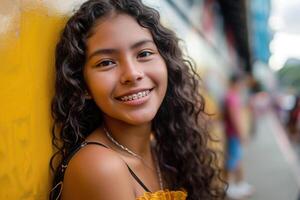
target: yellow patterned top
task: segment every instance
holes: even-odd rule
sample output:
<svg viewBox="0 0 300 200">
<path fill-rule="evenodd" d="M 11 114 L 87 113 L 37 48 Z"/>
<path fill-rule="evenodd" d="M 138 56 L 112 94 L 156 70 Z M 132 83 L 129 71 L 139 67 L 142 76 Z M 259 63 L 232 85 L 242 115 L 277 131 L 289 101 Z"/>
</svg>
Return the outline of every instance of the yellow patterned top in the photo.
<svg viewBox="0 0 300 200">
<path fill-rule="evenodd" d="M 151 193 L 152 192 L 146 192 L 143 194 L 144 195 L 135 199 L 137 200 L 186 200 L 187 194 L 187 192 L 183 191 L 175 191 L 163 190 L 159 190 L 159 191 Z"/>
</svg>

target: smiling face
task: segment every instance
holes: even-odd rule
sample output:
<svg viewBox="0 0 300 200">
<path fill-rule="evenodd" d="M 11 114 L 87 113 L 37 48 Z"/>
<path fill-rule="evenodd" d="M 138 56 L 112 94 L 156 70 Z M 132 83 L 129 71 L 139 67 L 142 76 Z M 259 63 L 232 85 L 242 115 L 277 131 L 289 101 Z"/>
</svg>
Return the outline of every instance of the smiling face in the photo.
<svg viewBox="0 0 300 200">
<path fill-rule="evenodd" d="M 162 102 L 166 92 L 167 86 L 167 68 L 165 62 L 159 53 L 149 30 L 140 26 L 135 19 L 128 15 L 124 14 L 115 14 L 99 20 L 93 28 L 92 35 L 88 38 L 86 43 L 87 49 L 87 60 L 83 70 L 84 76 L 90 95 L 97 105 L 103 112 L 105 120 L 117 120 L 128 124 L 135 125 L 150 123 L 156 114 Z"/>
</svg>

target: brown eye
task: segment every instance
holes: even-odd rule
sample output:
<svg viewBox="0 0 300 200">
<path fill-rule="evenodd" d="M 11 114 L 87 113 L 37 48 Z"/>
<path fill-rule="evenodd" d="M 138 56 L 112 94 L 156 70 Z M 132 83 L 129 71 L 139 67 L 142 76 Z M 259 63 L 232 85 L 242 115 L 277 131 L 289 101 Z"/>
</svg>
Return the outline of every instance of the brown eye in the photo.
<svg viewBox="0 0 300 200">
<path fill-rule="evenodd" d="M 145 50 L 146 51 L 143 51 L 138 54 L 138 58 L 145 58 L 150 56 L 154 53 L 153 52 Z"/>
<path fill-rule="evenodd" d="M 104 60 L 100 62 L 95 65 L 97 67 L 110 67 L 116 64 L 114 63 L 116 62 L 109 60 Z"/>
</svg>

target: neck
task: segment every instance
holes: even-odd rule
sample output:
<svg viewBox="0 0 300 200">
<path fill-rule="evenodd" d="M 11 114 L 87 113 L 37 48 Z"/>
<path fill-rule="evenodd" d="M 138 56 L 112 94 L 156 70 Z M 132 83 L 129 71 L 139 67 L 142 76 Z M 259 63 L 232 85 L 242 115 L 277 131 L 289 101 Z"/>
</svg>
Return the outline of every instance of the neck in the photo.
<svg viewBox="0 0 300 200">
<path fill-rule="evenodd" d="M 144 124 L 138 125 L 133 125 L 125 123 L 124 122 L 110 119 L 108 117 L 106 118 L 105 119 L 105 126 L 110 135 L 120 144 L 126 147 L 143 158 L 144 158 L 148 157 L 151 153 L 150 143 L 151 131 L 151 123 Z M 114 144 L 114 145 L 119 151 L 123 151 L 122 150 Z"/>
</svg>

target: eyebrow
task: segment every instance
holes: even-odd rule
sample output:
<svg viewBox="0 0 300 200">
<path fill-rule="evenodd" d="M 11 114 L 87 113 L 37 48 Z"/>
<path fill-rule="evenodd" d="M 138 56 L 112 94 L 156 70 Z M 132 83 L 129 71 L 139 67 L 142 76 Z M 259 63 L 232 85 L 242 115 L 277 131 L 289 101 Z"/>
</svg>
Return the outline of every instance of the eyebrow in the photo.
<svg viewBox="0 0 300 200">
<path fill-rule="evenodd" d="M 95 51 L 88 56 L 88 60 L 97 55 L 102 54 L 113 54 L 118 52 L 118 50 L 117 49 L 109 48 L 107 49 L 99 49 Z M 144 40 L 142 40 L 137 42 L 130 46 L 130 49 L 134 49 L 139 47 L 147 43 L 151 43 L 155 44 L 154 43 L 152 40 L 146 39 Z"/>
</svg>

